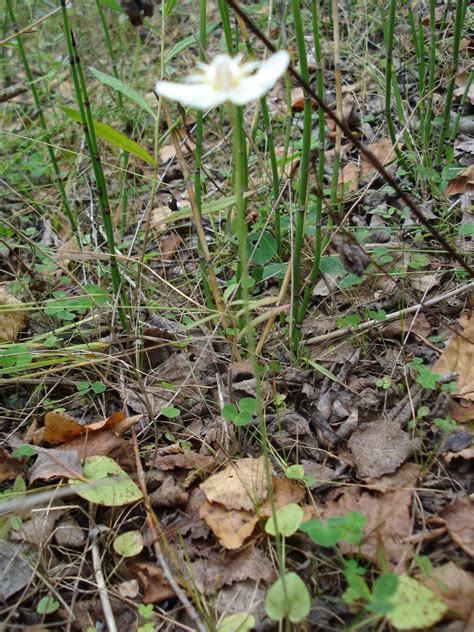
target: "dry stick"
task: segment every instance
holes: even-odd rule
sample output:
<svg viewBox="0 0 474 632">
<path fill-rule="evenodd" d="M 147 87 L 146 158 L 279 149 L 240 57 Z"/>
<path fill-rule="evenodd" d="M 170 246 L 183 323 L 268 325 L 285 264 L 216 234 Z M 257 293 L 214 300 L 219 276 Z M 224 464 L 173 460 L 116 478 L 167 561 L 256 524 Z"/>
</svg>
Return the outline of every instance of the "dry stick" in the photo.
<svg viewBox="0 0 474 632">
<path fill-rule="evenodd" d="M 141 463 L 139 449 L 135 430 L 131 428 L 133 447 L 137 472 L 137 479 L 143 495 L 143 502 L 145 507 L 146 513 L 147 524 L 153 539 L 153 543 L 157 560 L 161 567 L 165 578 L 168 582 L 188 615 L 199 632 L 206 632 L 206 628 L 202 622 L 196 610 L 184 592 L 175 580 L 163 555 L 160 549 L 158 530 L 163 533 L 157 518 L 153 510 L 147 490 L 145 475 Z"/>
<path fill-rule="evenodd" d="M 219 290 L 215 273 L 202 222 L 201 214 L 197 205 L 195 195 L 184 156 L 182 152 L 178 137 L 174 128 L 165 99 L 162 100 L 163 108 L 168 126 L 171 131 L 171 138 L 176 154 L 177 160 L 182 171 L 185 180 L 190 203 L 200 245 L 206 265 L 209 278 L 209 282 L 217 310 L 221 314 L 222 326 L 227 330 L 228 324 L 224 314 L 223 302 Z"/>
<path fill-rule="evenodd" d="M 431 306 L 463 293 L 474 287 L 474 280 L 462 286 L 423 302 L 389 314 L 382 321 L 373 319 L 360 324 L 356 327 L 347 327 L 305 340 L 305 344 L 314 344 L 336 339 L 350 334 L 354 335 L 368 330 L 374 327 L 383 326 L 392 321 L 423 308 Z"/>
<path fill-rule="evenodd" d="M 2 46 L 13 40 L 20 35 L 29 32 L 31 32 L 34 28 L 61 11 L 61 7 L 58 7 L 49 13 L 45 15 L 12 35 L 0 41 L 0 46 Z"/>
<path fill-rule="evenodd" d="M 361 153 L 395 191 L 399 199 L 403 200 L 410 210 L 418 220 L 443 247 L 458 264 L 473 278 L 474 274 L 474 269 L 466 263 L 462 257 L 458 254 L 441 234 L 431 225 L 408 194 L 400 188 L 394 177 L 386 170 L 376 156 L 353 136 L 349 126 L 337 116 L 325 102 L 320 99 L 316 93 L 290 63 L 288 71 L 323 110 L 327 115 L 344 133 L 351 144 L 358 149 Z M 254 22 L 241 8 L 236 0 L 227 0 L 227 2 L 245 22 L 249 28 L 264 44 L 271 52 L 276 52 L 276 48 Z"/>
<path fill-rule="evenodd" d="M 97 539 L 100 533 L 99 529 L 95 528 L 90 531 L 89 537 L 91 542 L 91 548 L 94 572 L 103 612 L 109 632 L 118 632 L 118 630 L 114 616 L 108 593 L 101 565 L 101 559 Z"/>
</svg>

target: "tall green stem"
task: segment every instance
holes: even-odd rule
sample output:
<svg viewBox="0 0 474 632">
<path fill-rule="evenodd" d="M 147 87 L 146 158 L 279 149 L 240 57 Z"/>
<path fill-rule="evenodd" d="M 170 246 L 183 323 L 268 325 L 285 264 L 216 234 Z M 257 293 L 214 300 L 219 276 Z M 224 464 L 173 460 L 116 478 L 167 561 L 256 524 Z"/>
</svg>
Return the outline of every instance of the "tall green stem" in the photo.
<svg viewBox="0 0 474 632">
<path fill-rule="evenodd" d="M 305 92 L 304 101 L 303 142 L 300 163 L 298 190 L 298 203 L 293 251 L 293 301 L 292 310 L 293 328 L 292 333 L 293 345 L 295 352 L 299 342 L 298 316 L 300 301 L 301 269 L 301 257 L 306 211 L 311 135 L 311 126 L 312 108 L 310 95 Z M 298 57 L 302 78 L 309 83 L 309 74 L 306 53 L 306 47 L 300 7 L 300 0 L 292 0 L 291 4 L 298 51 Z"/>
<path fill-rule="evenodd" d="M 314 286 L 318 277 L 322 248 L 322 229 L 321 222 L 322 214 L 325 159 L 325 122 L 324 113 L 320 107 L 318 113 L 318 168 L 317 172 L 318 188 L 318 194 L 316 202 L 315 231 L 315 247 L 312 266 L 308 282 L 306 286 L 302 301 L 298 315 L 298 325 L 302 325 Z M 320 36 L 320 22 L 318 10 L 318 0 L 312 0 L 311 4 L 312 14 L 312 22 L 314 43 L 317 68 L 317 91 L 319 99 L 324 100 L 324 77 L 322 65 L 321 43 Z"/>
<path fill-rule="evenodd" d="M 202 160 L 203 138 L 203 111 L 197 111 L 196 126 L 195 170 L 194 183 L 196 203 L 199 213 L 202 214 Z M 206 36 L 206 23 L 207 19 L 206 12 L 206 0 L 200 0 L 200 21 L 199 32 L 200 54 L 200 60 L 205 62 Z M 206 263 L 203 259 L 201 245 L 199 244 L 201 278 L 206 299 L 207 306 L 212 309 L 214 307 L 211 290 L 207 274 L 207 268 Z"/>
</svg>

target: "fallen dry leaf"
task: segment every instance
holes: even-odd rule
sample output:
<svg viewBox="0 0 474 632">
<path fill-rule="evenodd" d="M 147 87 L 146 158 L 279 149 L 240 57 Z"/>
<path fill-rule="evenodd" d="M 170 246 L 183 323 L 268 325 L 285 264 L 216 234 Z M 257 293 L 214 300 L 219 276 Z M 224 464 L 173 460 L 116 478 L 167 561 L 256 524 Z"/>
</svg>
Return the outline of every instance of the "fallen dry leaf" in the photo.
<svg viewBox="0 0 474 632">
<path fill-rule="evenodd" d="M 183 241 L 179 234 L 174 232 L 164 236 L 159 243 L 159 250 L 161 258 L 164 262 L 172 261 L 179 247 L 183 242 Z"/>
<path fill-rule="evenodd" d="M 253 547 L 247 547 L 242 551 L 232 553 L 228 551 L 223 551 L 216 555 L 199 558 L 190 564 L 190 569 L 184 571 L 196 585 L 200 592 L 206 595 L 211 595 L 220 590 L 223 586 L 250 579 L 270 583 L 275 577 L 275 572 L 271 563 L 261 550 Z"/>
<path fill-rule="evenodd" d="M 160 487 L 148 496 L 153 507 L 174 507 L 178 505 L 183 505 L 187 503 L 190 494 L 184 490 L 179 482 L 175 480 L 173 475 L 169 474 L 164 479 Z"/>
<path fill-rule="evenodd" d="M 449 406 L 449 412 L 451 417 L 457 422 L 462 423 L 474 421 L 474 402 L 466 402 L 466 406 L 464 403 L 453 400 L 451 400 Z"/>
<path fill-rule="evenodd" d="M 297 87 L 291 90 L 291 101 L 292 111 L 302 111 L 304 108 L 304 91 L 302 87 Z M 313 109 L 316 109 L 318 106 L 317 102 L 313 99 L 311 99 L 311 104 Z"/>
<path fill-rule="evenodd" d="M 218 539 L 221 545 L 230 550 L 234 550 L 240 548 L 245 540 L 251 535 L 258 521 L 258 517 L 254 512 L 245 510 L 228 509 L 219 503 L 210 503 L 206 500 L 201 506 L 199 510 L 199 515 L 206 523 Z"/>
<path fill-rule="evenodd" d="M 451 339 L 448 346 L 434 365 L 432 369 L 435 373 L 442 374 L 453 373 L 457 374 L 457 396 L 474 402 L 474 317 L 471 316 L 467 324 L 462 331 L 462 337 L 455 334 Z"/>
<path fill-rule="evenodd" d="M 245 458 L 235 462 L 228 466 L 222 471 L 213 475 L 200 485 L 210 503 L 221 503 L 227 509 L 237 509 L 254 510 L 267 497 L 267 482 L 265 472 L 265 461 L 263 456 L 257 459 L 251 458 Z"/>
<path fill-rule="evenodd" d="M 76 549 L 82 549 L 87 539 L 87 532 L 85 528 L 80 527 L 77 521 L 73 518 L 67 518 L 60 521 L 56 524 L 53 537 L 57 545 L 62 547 Z"/>
<path fill-rule="evenodd" d="M 11 456 L 4 448 L 0 446 L 0 484 L 7 480 L 10 480 L 15 478 L 23 473 L 23 466 L 21 461 Z"/>
<path fill-rule="evenodd" d="M 463 497 L 459 496 L 456 500 L 453 505 L 449 506 L 442 512 L 441 516 L 444 520 L 450 537 L 470 556 L 474 558 L 474 498 Z"/>
<path fill-rule="evenodd" d="M 385 476 L 377 481 L 377 489 L 382 491 L 375 496 L 367 492 L 360 493 L 357 488 L 351 488 L 345 491 L 337 500 L 329 502 L 323 510 L 322 515 L 323 519 L 343 515 L 349 512 L 359 512 L 367 516 L 367 523 L 364 530 L 364 536 L 361 547 L 361 555 L 376 564 L 378 560 L 377 550 L 381 542 L 384 547 L 385 553 L 389 567 L 394 568 L 403 561 L 408 559 L 412 551 L 412 544 L 406 544 L 406 540 L 411 534 L 412 524 L 410 513 L 410 508 L 413 490 L 419 475 L 419 467 L 414 464 L 407 463 L 394 474 Z M 347 553 L 351 550 L 351 546 L 341 541 L 340 546 L 342 551 Z"/>
<path fill-rule="evenodd" d="M 46 481 L 47 480 L 62 478 L 82 478 L 82 466 L 77 451 L 66 451 L 58 449 L 48 449 L 35 447 L 38 453 L 38 457 L 28 471 L 28 479 L 30 485 L 40 480 Z"/>
<path fill-rule="evenodd" d="M 174 597 L 175 593 L 164 577 L 162 569 L 156 563 L 148 562 L 138 562 L 127 565 L 131 572 L 135 574 L 142 585 L 144 589 L 143 603 L 147 604 L 156 603 L 160 603 Z"/>
<path fill-rule="evenodd" d="M 357 192 L 359 187 L 359 168 L 356 162 L 348 162 L 342 169 L 339 176 L 339 185 L 344 186 L 347 193 Z"/>
<path fill-rule="evenodd" d="M 398 422 L 385 419 L 374 421 L 355 431 L 349 439 L 348 444 L 352 453 L 359 477 L 366 479 L 375 479 L 385 474 L 389 474 L 395 471 L 413 452 L 413 444 L 407 433 L 402 430 Z"/>
<path fill-rule="evenodd" d="M 460 99 L 463 97 L 467 83 L 469 79 L 470 74 L 467 70 L 456 75 L 455 82 L 457 87 L 454 91 L 454 96 Z M 474 103 L 474 83 L 472 81 L 468 91 L 467 98 L 471 103 Z"/>
<path fill-rule="evenodd" d="M 467 621 L 474 609 L 474 575 L 461 568 L 452 561 L 440 567 L 434 568 L 429 577 L 423 576 L 417 578 L 440 597 L 448 606 L 450 610 L 450 614 L 455 617 Z"/>
<path fill-rule="evenodd" d="M 465 193 L 467 191 L 474 192 L 474 164 L 464 170 L 456 177 L 450 180 L 445 190 L 445 196 L 450 197 L 454 195 L 461 194 Z"/>
<path fill-rule="evenodd" d="M 20 331 L 26 326 L 27 318 L 25 309 L 23 303 L 11 295 L 2 287 L 0 287 L 0 343 L 12 342 L 16 339 Z"/>
<path fill-rule="evenodd" d="M 275 508 L 279 509 L 288 504 L 293 503 L 300 504 L 305 496 L 305 490 L 303 486 L 294 480 L 286 478 L 272 477 L 273 493 L 273 500 Z M 262 504 L 259 510 L 259 516 L 268 517 L 272 514 L 272 505 L 269 498 Z"/>
<path fill-rule="evenodd" d="M 32 579 L 31 561 L 29 561 L 28 554 L 31 554 L 31 547 L 21 544 L 14 544 L 0 538 L 0 599 L 4 601 L 17 592 L 25 587 Z"/>
<path fill-rule="evenodd" d="M 22 525 L 20 530 L 11 530 L 9 537 L 12 541 L 23 542 L 28 542 L 34 545 L 39 549 L 45 546 L 49 541 L 53 533 L 57 521 L 68 508 L 62 506 L 56 507 L 52 506 L 44 508 L 36 508 L 29 513 L 29 519 L 22 520 Z"/>
<path fill-rule="evenodd" d="M 385 165 L 392 161 L 397 157 L 391 141 L 389 138 L 382 138 L 382 139 L 368 146 L 368 148 L 384 166 Z M 368 161 L 366 157 L 362 155 L 361 172 L 361 177 L 364 177 L 376 171 L 372 164 Z"/>
<path fill-rule="evenodd" d="M 154 461 L 153 466 L 157 466 L 164 470 L 182 469 L 191 470 L 200 470 L 207 471 L 214 466 L 215 462 L 214 457 L 207 455 L 203 455 L 190 450 L 177 454 L 171 454 L 163 456 L 158 456 Z"/>
<path fill-rule="evenodd" d="M 76 451 L 81 461 L 90 456 L 107 456 L 114 459 L 117 463 L 123 467 L 129 466 L 134 463 L 133 453 L 130 449 L 129 445 L 122 437 L 118 437 L 115 433 L 108 431 L 104 431 L 97 433 L 93 433 L 81 435 L 69 442 L 60 445 L 57 449 L 63 451 Z"/>
<path fill-rule="evenodd" d="M 66 443 L 82 435 L 94 433 L 100 431 L 112 430 L 117 434 L 122 434 L 141 420 L 143 416 L 141 414 L 126 418 L 124 412 L 118 412 L 114 413 L 107 418 L 93 423 L 86 426 L 81 424 L 73 417 L 67 413 L 59 412 L 48 412 L 45 417 L 45 423 L 44 428 L 40 430 L 36 438 L 37 443 L 44 441 L 53 445 L 58 445 Z"/>
</svg>

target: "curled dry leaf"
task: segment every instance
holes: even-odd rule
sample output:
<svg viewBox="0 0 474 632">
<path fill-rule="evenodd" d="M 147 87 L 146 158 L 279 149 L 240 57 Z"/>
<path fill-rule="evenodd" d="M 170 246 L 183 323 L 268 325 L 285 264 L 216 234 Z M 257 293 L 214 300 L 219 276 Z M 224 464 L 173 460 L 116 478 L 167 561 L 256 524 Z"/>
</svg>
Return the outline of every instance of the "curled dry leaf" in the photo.
<svg viewBox="0 0 474 632">
<path fill-rule="evenodd" d="M 216 502 L 221 504 L 228 509 L 242 509 L 250 511 L 255 509 L 267 496 L 267 482 L 265 472 L 265 465 L 264 456 L 257 459 L 251 458 L 245 458 L 235 462 L 228 466 L 222 471 L 213 475 L 200 485 L 210 503 Z"/>
<path fill-rule="evenodd" d="M 45 424 L 42 430 L 42 435 L 38 434 L 37 441 L 44 441 L 53 445 L 57 445 L 66 443 L 82 435 L 92 433 L 99 431 L 111 430 L 120 435 L 127 431 L 128 429 L 141 420 L 142 415 L 137 415 L 127 418 L 123 412 L 118 412 L 114 413 L 107 418 L 93 423 L 86 426 L 79 423 L 75 418 L 68 414 L 63 412 L 48 412 L 45 417 Z"/>
<path fill-rule="evenodd" d="M 456 396 L 461 397 L 467 400 L 474 401 L 474 318 L 472 315 L 462 332 L 462 337 L 458 335 L 454 335 L 451 339 L 448 346 L 433 367 L 433 371 L 438 374 L 457 373 L 457 391 Z"/>
<path fill-rule="evenodd" d="M 210 503 L 206 501 L 200 506 L 199 515 L 206 523 L 218 539 L 221 545 L 227 549 L 234 550 L 240 548 L 245 540 L 251 535 L 258 521 L 258 517 L 254 512 L 245 510 L 228 509 L 219 503 Z"/>
<path fill-rule="evenodd" d="M 23 470 L 23 466 L 21 461 L 11 456 L 4 448 L 0 446 L 0 484 L 7 480 L 11 480 L 22 474 Z"/>
<path fill-rule="evenodd" d="M 228 551 L 223 551 L 217 554 L 200 558 L 192 562 L 188 570 L 183 563 L 183 573 L 195 583 L 200 592 L 206 595 L 213 595 L 224 586 L 251 579 L 257 581 L 271 582 L 275 577 L 275 572 L 271 563 L 259 549 L 252 547 L 246 547 L 243 551 L 232 553 Z"/>
<path fill-rule="evenodd" d="M 474 164 L 464 170 L 456 177 L 450 180 L 445 190 L 445 196 L 450 197 L 458 194 L 462 194 L 466 192 L 474 192 Z"/>
<path fill-rule="evenodd" d="M 368 148 L 384 166 L 385 165 L 391 162 L 395 159 L 396 155 L 394 148 L 390 139 L 388 138 L 382 138 L 382 139 L 368 146 Z M 361 177 L 364 177 L 377 171 L 375 169 L 365 156 L 362 157 L 361 172 Z"/>
<path fill-rule="evenodd" d="M 28 479 L 30 485 L 40 480 L 48 480 L 62 478 L 77 478 L 82 476 L 82 466 L 77 451 L 66 451 L 58 449 L 37 448 L 36 449 L 39 453 L 35 462 L 28 471 Z"/>
<path fill-rule="evenodd" d="M 15 341 L 19 333 L 26 325 L 27 320 L 26 311 L 22 302 L 11 295 L 2 287 L 0 287 L 0 343 L 5 343 Z"/>
<path fill-rule="evenodd" d="M 162 569 L 156 563 L 146 562 L 140 562 L 127 565 L 131 572 L 135 574 L 142 585 L 144 589 L 144 594 L 143 603 L 147 604 L 154 603 L 160 603 L 174 597 L 175 593 L 164 577 Z"/>
<path fill-rule="evenodd" d="M 474 521 L 474 499 L 466 497 L 458 497 L 454 503 L 443 511 L 442 517 L 445 521 L 450 537 L 469 555 L 474 558 L 474 531 L 473 527 Z"/>
<path fill-rule="evenodd" d="M 374 421 L 354 432 L 349 440 L 348 444 L 352 452 L 359 477 L 366 479 L 376 479 L 383 475 L 392 473 L 412 454 L 414 446 L 407 433 L 403 431 L 397 422 L 384 419 L 380 421 Z"/>
</svg>

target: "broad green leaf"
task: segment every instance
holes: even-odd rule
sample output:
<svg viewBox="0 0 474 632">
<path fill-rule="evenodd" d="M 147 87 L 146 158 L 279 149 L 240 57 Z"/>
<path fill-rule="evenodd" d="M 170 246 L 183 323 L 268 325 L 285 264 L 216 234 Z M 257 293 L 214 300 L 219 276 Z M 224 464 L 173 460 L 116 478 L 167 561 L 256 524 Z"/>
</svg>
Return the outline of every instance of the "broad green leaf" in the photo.
<svg viewBox="0 0 474 632">
<path fill-rule="evenodd" d="M 161 414 L 166 417 L 172 419 L 170 418 L 175 418 L 180 416 L 181 413 L 180 410 L 175 407 L 171 406 L 166 406 L 161 410 Z"/>
<path fill-rule="evenodd" d="M 129 138 L 124 134 L 116 130 L 107 124 L 93 120 L 93 123 L 96 134 L 101 138 L 109 143 L 142 159 L 154 166 L 155 162 L 152 156 L 142 147 L 137 143 Z M 68 107 L 62 107 L 63 112 L 74 121 L 82 123 L 81 114 L 77 111 Z"/>
<path fill-rule="evenodd" d="M 123 533 L 116 538 L 113 543 L 113 547 L 116 553 L 124 557 L 132 557 L 140 554 L 144 547 L 144 541 L 141 532 L 137 530 L 134 530 Z"/>
<path fill-rule="evenodd" d="M 286 468 L 285 473 L 287 477 L 287 478 L 301 480 L 303 479 L 305 475 L 303 466 L 299 464 L 294 464 Z"/>
<path fill-rule="evenodd" d="M 300 530 L 308 534 L 313 541 L 323 547 L 334 547 L 341 538 L 342 534 L 340 528 L 328 521 L 317 520 L 315 519 L 306 522 L 300 525 Z"/>
<path fill-rule="evenodd" d="M 100 3 L 104 6 L 106 6 L 114 10 L 119 12 L 124 13 L 124 12 L 118 1 L 119 0 L 100 0 Z"/>
<path fill-rule="evenodd" d="M 250 613 L 240 612 L 225 617 L 218 626 L 217 632 L 249 632 L 255 625 L 255 618 Z"/>
<path fill-rule="evenodd" d="M 238 403 L 239 410 L 242 412 L 245 411 L 245 412 L 254 413 L 257 411 L 258 404 L 256 399 L 252 397 L 245 397 L 241 399 L 240 399 Z"/>
<path fill-rule="evenodd" d="M 311 604 L 310 596 L 307 587 L 301 578 L 294 572 L 285 574 L 284 578 L 280 578 L 272 585 L 267 594 L 265 602 L 265 609 L 268 616 L 273 619 L 279 621 L 287 617 L 292 622 L 296 623 L 305 619 L 309 613 Z"/>
<path fill-rule="evenodd" d="M 56 611 L 60 607 L 60 603 L 56 600 L 50 595 L 47 595 L 40 600 L 37 605 L 36 609 L 39 614 L 43 614 L 45 615 L 50 614 Z"/>
<path fill-rule="evenodd" d="M 393 626 L 400 630 L 421 629 L 428 629 L 441 620 L 449 607 L 431 590 L 416 580 L 407 576 L 403 575 L 398 577 L 398 584 L 396 592 L 390 599 L 393 608 L 386 614 L 387 618 Z"/>
<path fill-rule="evenodd" d="M 289 537 L 297 531 L 300 525 L 304 515 L 303 509 L 295 503 L 289 503 L 275 512 L 275 516 L 270 516 L 265 526 L 265 531 L 269 534 L 275 536 L 278 532 L 286 537 Z"/>
<path fill-rule="evenodd" d="M 142 498 L 142 493 L 138 486 L 133 482 L 125 471 L 113 460 L 104 456 L 93 456 L 86 459 L 83 468 L 83 476 L 90 481 L 93 485 L 85 484 L 83 480 L 73 479 L 69 479 L 69 483 L 75 490 L 77 494 L 88 501 L 99 505 L 110 506 L 120 506 L 135 502 Z"/>
<path fill-rule="evenodd" d="M 277 248 L 276 242 L 273 236 L 267 231 L 260 236 L 259 242 L 253 253 L 254 244 L 249 244 L 249 255 L 251 255 L 251 261 L 256 265 L 262 266 L 266 264 L 275 256 Z"/>
<path fill-rule="evenodd" d="M 90 72 L 102 83 L 111 87 L 115 90 L 121 93 L 126 97 L 132 100 L 142 109 L 154 118 L 155 118 L 155 113 L 151 107 L 140 93 L 135 90 L 120 80 L 111 75 L 106 74 L 92 67 L 89 67 Z"/>
<path fill-rule="evenodd" d="M 237 417 L 238 413 L 237 407 L 234 404 L 230 403 L 225 403 L 222 409 L 222 417 L 228 421 L 232 421 Z"/>
<path fill-rule="evenodd" d="M 249 425 L 252 421 L 252 414 L 246 411 L 242 411 L 231 421 L 237 426 L 245 426 Z"/>
<path fill-rule="evenodd" d="M 377 614 L 384 615 L 391 611 L 393 607 L 390 599 L 396 592 L 398 584 L 398 574 L 388 572 L 381 575 L 375 582 L 372 592 L 370 603 L 367 605 L 368 610 Z"/>
</svg>

